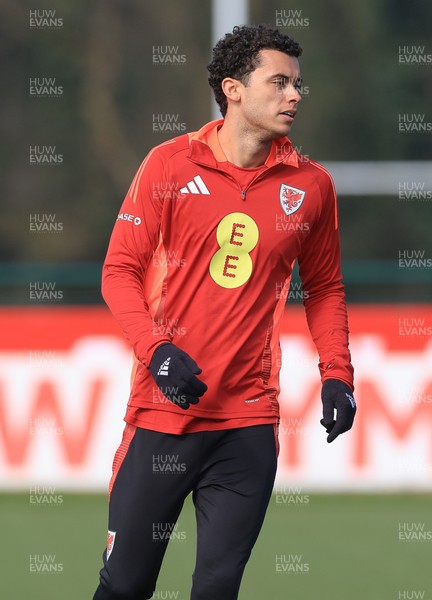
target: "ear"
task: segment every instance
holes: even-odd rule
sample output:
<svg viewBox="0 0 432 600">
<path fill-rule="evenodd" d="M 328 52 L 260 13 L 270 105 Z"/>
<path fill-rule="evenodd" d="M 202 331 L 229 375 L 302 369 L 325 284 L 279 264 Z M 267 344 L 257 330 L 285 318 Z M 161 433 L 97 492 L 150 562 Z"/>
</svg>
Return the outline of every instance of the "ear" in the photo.
<svg viewBox="0 0 432 600">
<path fill-rule="evenodd" d="M 227 100 L 230 100 L 234 102 L 239 102 L 241 98 L 241 88 L 244 85 L 239 81 L 235 79 L 231 78 L 224 78 L 221 84 L 222 90 L 227 98 Z"/>
</svg>

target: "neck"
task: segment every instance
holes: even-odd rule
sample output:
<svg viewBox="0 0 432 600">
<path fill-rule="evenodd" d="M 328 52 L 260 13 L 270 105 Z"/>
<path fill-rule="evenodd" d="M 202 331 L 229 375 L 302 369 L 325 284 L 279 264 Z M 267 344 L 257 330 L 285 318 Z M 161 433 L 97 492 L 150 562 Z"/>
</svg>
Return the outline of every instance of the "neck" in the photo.
<svg viewBox="0 0 432 600">
<path fill-rule="evenodd" d="M 259 133 L 252 130 L 239 120 L 232 116 L 227 115 L 222 126 L 219 130 L 218 135 L 219 142 L 228 161 L 239 167 L 246 168 L 252 168 L 260 166 L 264 164 L 271 149 L 272 141 L 260 139 Z"/>
</svg>

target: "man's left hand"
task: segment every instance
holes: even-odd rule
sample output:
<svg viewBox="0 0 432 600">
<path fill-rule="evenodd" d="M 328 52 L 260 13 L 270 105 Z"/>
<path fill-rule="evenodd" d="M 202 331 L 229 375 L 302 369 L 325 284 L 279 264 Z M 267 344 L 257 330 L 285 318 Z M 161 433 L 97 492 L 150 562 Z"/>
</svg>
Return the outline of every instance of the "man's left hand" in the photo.
<svg viewBox="0 0 432 600">
<path fill-rule="evenodd" d="M 356 411 L 356 405 L 352 390 L 343 382 L 337 379 L 328 379 L 323 383 L 321 395 L 323 406 L 323 418 L 320 422 L 325 428 L 328 434 L 327 440 L 328 444 L 335 440 L 338 435 L 347 431 L 352 427 Z M 334 417 L 334 411 L 336 408 L 336 420 Z"/>
</svg>

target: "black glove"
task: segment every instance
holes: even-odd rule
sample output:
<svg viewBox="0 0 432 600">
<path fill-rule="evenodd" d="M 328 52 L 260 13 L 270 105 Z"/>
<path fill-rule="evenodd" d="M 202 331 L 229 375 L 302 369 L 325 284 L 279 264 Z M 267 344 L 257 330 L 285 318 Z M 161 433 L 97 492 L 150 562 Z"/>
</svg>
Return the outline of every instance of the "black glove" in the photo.
<svg viewBox="0 0 432 600">
<path fill-rule="evenodd" d="M 189 408 L 190 404 L 198 404 L 199 398 L 208 390 L 207 385 L 196 377 L 195 375 L 202 372 L 194 360 L 185 352 L 172 343 L 167 343 L 161 345 L 156 349 L 150 362 L 149 369 L 156 383 L 163 394 L 172 402 L 185 410 Z"/>
<path fill-rule="evenodd" d="M 352 427 L 356 411 L 356 404 L 351 390 L 348 385 L 341 381 L 336 379 L 328 379 L 323 383 L 321 395 L 323 406 L 323 419 L 319 420 L 329 434 L 326 442 L 331 443 L 340 434 L 347 431 Z M 334 420 L 334 409 L 336 409 L 336 420 Z"/>
</svg>

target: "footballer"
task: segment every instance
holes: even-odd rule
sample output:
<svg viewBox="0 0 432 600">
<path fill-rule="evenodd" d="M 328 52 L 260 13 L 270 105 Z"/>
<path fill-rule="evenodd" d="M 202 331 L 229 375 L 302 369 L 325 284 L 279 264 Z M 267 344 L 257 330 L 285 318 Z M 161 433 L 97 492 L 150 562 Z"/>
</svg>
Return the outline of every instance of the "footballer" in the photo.
<svg viewBox="0 0 432 600">
<path fill-rule="evenodd" d="M 294 262 L 298 260 L 308 326 L 319 355 L 319 371 L 322 383 L 323 423 L 330 442 L 351 428 L 356 411 L 344 289 L 341 276 L 336 195 L 331 177 L 322 166 L 299 155 L 288 138 L 301 103 L 300 45 L 271 26 L 237 26 L 216 44 L 209 67 L 209 82 L 223 117 L 153 148 L 140 166 L 130 186 L 114 228 L 103 269 L 102 294 L 133 349 L 135 357 L 123 439 L 115 455 L 109 490 L 108 542 L 94 600 L 144 600 L 152 597 L 168 543 L 187 496 L 192 493 L 197 523 L 197 552 L 190 596 L 192 600 L 237 600 L 244 570 L 263 522 L 274 483 L 278 452 L 280 344 L 279 331 Z M 296 227 L 276 227 L 282 219 Z"/>
</svg>

